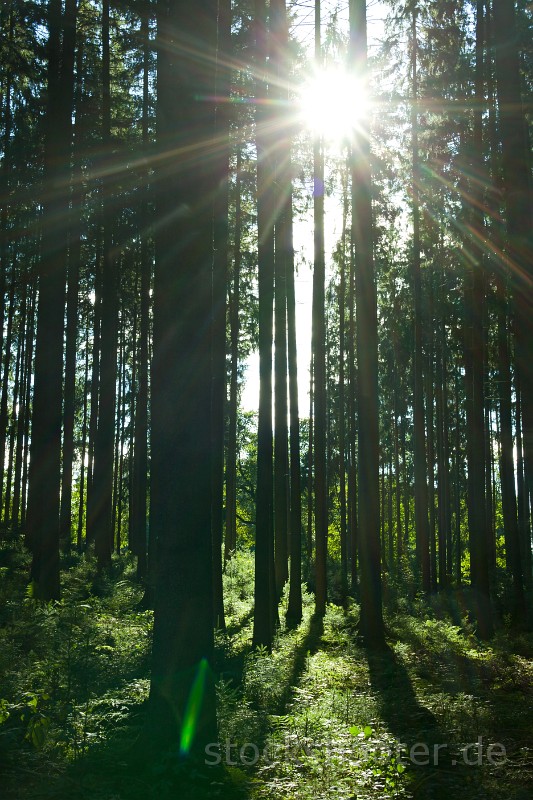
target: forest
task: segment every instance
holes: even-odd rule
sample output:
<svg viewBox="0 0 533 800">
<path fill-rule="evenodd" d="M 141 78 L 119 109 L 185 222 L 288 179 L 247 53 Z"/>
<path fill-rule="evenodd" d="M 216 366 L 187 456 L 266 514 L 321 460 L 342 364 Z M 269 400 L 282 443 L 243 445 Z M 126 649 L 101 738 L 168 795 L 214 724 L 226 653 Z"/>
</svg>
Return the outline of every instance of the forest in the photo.
<svg viewBox="0 0 533 800">
<path fill-rule="evenodd" d="M 2 0 L 0 21 L 0 797 L 10 800 L 429 800 L 529 800 L 533 795 L 533 181 L 532 169 L 533 5 L 525 0 Z"/>
</svg>

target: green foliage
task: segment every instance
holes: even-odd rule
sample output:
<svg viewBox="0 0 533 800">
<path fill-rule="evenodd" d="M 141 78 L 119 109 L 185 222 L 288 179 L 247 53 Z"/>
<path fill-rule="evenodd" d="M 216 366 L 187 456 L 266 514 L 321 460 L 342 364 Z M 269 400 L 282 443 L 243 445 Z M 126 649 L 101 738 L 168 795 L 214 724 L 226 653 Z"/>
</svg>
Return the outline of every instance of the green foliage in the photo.
<svg viewBox="0 0 533 800">
<path fill-rule="evenodd" d="M 31 786 L 24 796 L 41 796 L 43 788 L 26 783 L 37 766 L 48 776 L 77 768 L 89 800 L 110 800 L 116 796 L 130 800 L 169 800 L 179 791 L 183 797 L 237 797 L 304 800 L 416 798 L 430 800 L 453 793 L 488 800 L 501 796 L 501 780 L 527 791 L 531 724 L 527 700 L 533 684 L 531 634 L 500 630 L 490 646 L 479 643 L 469 616 L 466 592 L 431 598 L 402 596 L 399 584 L 393 611 L 387 610 L 386 621 L 391 648 L 384 654 L 367 653 L 358 641 L 358 608 L 329 605 L 324 619 L 313 616 L 313 597 L 304 589 L 304 619 L 298 629 L 279 628 L 272 653 L 251 649 L 254 554 L 240 549 L 226 565 L 224 579 L 228 629 L 217 637 L 219 739 L 224 757 L 229 742 L 231 761 L 218 773 L 197 769 L 187 778 L 174 753 L 165 753 L 148 767 L 149 781 L 128 764 L 126 750 L 142 727 L 142 707 L 148 693 L 148 658 L 151 634 L 151 613 L 136 611 L 141 592 L 133 577 L 133 563 L 122 559 L 113 562 L 112 575 L 98 583 L 98 597 L 93 592 L 94 562 L 81 557 L 66 576 L 64 598 L 60 603 L 42 604 L 26 596 L 26 563 L 24 553 L 14 550 L 9 557 L 12 568 L 0 570 L 1 625 L 0 630 L 0 760 L 9 779 L 7 798 L 19 798 L 21 786 Z M 452 756 L 479 736 L 487 743 L 498 741 L 507 746 L 508 760 L 495 771 L 488 765 L 465 770 L 414 766 L 399 748 L 400 742 L 446 742 Z M 67 779 L 60 790 L 51 782 L 50 797 L 62 797 L 73 788 Z M 253 744 L 258 748 L 258 763 L 245 763 Z M 288 597 L 285 591 L 279 612 L 282 620 Z M 473 774 L 480 790 L 473 794 Z"/>
<path fill-rule="evenodd" d="M 90 560 L 82 559 L 68 574 L 61 602 L 43 604 L 34 600 L 30 593 L 8 596 L 3 608 L 3 624 L 0 630 L 0 680 L 4 696 L 0 703 L 0 744 L 10 752 L 25 745 L 33 749 L 46 751 L 48 757 L 61 755 L 69 759 L 77 758 L 96 740 L 102 740 L 125 725 L 132 709 L 144 700 L 148 687 L 147 680 L 136 677 L 147 673 L 151 636 L 151 612 L 139 613 L 134 609 L 141 595 L 129 580 L 120 580 L 108 586 L 109 594 L 104 598 L 92 596 L 89 580 L 96 568 Z M 12 583 L 7 581 L 0 586 L 0 596 Z"/>
</svg>

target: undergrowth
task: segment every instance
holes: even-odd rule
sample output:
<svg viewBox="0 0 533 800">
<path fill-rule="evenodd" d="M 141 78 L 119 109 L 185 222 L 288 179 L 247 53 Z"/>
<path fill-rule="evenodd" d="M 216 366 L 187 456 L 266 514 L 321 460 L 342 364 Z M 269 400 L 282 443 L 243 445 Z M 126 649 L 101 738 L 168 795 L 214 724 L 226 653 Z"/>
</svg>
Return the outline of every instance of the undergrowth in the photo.
<svg viewBox="0 0 533 800">
<path fill-rule="evenodd" d="M 531 715 L 533 636 L 501 626 L 491 643 L 480 642 L 458 597 L 417 598 L 396 596 L 386 612 L 387 649 L 378 653 L 367 652 L 358 636 L 358 605 L 328 606 L 325 617 L 315 616 L 313 597 L 304 589 L 304 613 L 301 625 L 291 629 L 284 625 L 287 596 L 282 597 L 279 611 L 281 623 L 272 652 L 251 649 L 253 618 L 253 554 L 239 551 L 226 566 L 224 577 L 226 630 L 216 634 L 216 668 L 218 672 L 219 745 L 190 777 L 170 752 L 143 771 L 131 762 L 130 749 L 142 727 L 144 706 L 148 694 L 152 612 L 138 610 L 142 594 L 129 558 L 115 558 L 110 574 L 95 581 L 95 563 L 89 556 L 69 556 L 61 603 L 36 603 L 27 587 L 28 557 L 14 545 L 0 549 L 0 765 L 3 799 L 48 800 L 152 800 L 223 798 L 308 800 L 447 799 L 452 792 L 470 800 L 527 800 L 533 793 L 533 730 Z M 505 754 L 491 763 L 487 756 L 488 748 L 499 744 Z M 426 747 L 432 763 L 422 763 Z M 413 760 L 412 748 L 423 748 Z M 437 746 L 438 764 L 432 761 Z"/>
</svg>

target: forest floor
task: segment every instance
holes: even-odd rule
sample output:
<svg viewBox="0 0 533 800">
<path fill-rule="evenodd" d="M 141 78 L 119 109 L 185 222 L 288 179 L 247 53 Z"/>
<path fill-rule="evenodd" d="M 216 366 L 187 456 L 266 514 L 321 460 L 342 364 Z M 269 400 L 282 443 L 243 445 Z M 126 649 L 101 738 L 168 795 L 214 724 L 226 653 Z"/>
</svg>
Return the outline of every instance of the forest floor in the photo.
<svg viewBox="0 0 533 800">
<path fill-rule="evenodd" d="M 201 800 L 209 798 L 253 800 L 376 800 L 382 798 L 493 800 L 532 800 L 533 788 L 533 634 L 501 625 L 490 643 L 479 642 L 465 610 L 463 597 L 456 592 L 426 600 L 398 598 L 386 610 L 387 649 L 378 654 L 366 651 L 357 635 L 358 608 L 329 605 L 325 617 L 315 617 L 311 595 L 304 596 L 304 620 L 294 631 L 281 626 L 272 654 L 251 650 L 253 572 L 251 555 L 240 553 L 228 564 L 225 576 L 227 631 L 216 639 L 221 755 L 206 754 L 206 763 L 186 770 L 170 752 L 141 770 L 131 757 L 132 747 L 141 729 L 149 682 L 152 612 L 137 610 L 143 592 L 134 579 L 131 561 L 115 559 L 111 576 L 95 584 L 93 561 L 73 555 L 65 572 L 62 602 L 42 605 L 33 600 L 27 585 L 27 558 L 15 545 L 0 548 L 0 797 L 5 800 Z"/>
</svg>

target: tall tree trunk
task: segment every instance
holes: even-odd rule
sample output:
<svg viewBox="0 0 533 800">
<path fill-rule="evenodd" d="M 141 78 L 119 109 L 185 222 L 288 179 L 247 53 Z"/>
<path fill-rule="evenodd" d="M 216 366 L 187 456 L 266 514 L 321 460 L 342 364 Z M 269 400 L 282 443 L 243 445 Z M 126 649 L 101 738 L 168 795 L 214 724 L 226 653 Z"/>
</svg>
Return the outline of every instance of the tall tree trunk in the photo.
<svg viewBox="0 0 533 800">
<path fill-rule="evenodd" d="M 446 379 L 445 358 L 444 321 L 440 318 L 437 322 L 437 335 L 436 370 L 435 390 L 436 396 L 436 420 L 437 434 L 436 438 L 437 454 L 438 508 L 438 583 L 441 590 L 447 588 L 448 584 L 447 559 L 448 546 L 447 513 L 447 492 L 448 472 L 447 433 L 445 425 L 445 383 Z M 439 299 L 439 306 L 442 302 L 442 295 Z"/>
<path fill-rule="evenodd" d="M 399 402 L 399 387 L 398 382 L 399 378 L 396 365 L 398 362 L 397 350 L 395 356 L 394 379 L 394 405 L 393 434 L 395 486 L 395 503 L 396 525 L 396 557 L 398 574 L 401 575 L 403 551 L 402 507 L 401 502 L 402 496 L 402 482 L 400 466 L 400 450 L 399 419 L 400 415 Z"/>
<path fill-rule="evenodd" d="M 531 540 L 529 506 L 526 485 L 523 452 L 521 398 L 520 383 L 517 375 L 515 375 L 516 405 L 516 437 L 517 459 L 517 487 L 518 521 L 520 541 L 520 550 L 521 562 L 523 567 L 524 587 L 526 595 L 530 603 L 533 586 Z"/>
<path fill-rule="evenodd" d="M 23 404 L 21 400 L 25 337 L 26 316 L 27 308 L 27 284 L 23 277 L 23 287 L 17 323 L 17 351 L 15 361 L 15 370 L 12 395 L 12 406 L 10 418 L 10 425 L 6 481 L 3 511 L 4 522 L 7 527 L 11 519 L 11 499 L 15 444 L 18 417 L 22 415 Z"/>
<path fill-rule="evenodd" d="M 297 354 L 296 343 L 296 312 L 292 226 L 292 196 L 288 197 L 286 209 L 288 267 L 287 276 L 288 359 L 290 420 L 290 564 L 290 586 L 287 613 L 287 621 L 295 626 L 302 618 L 302 520 L 300 454 L 300 428 L 298 398 Z M 290 161 L 287 165 L 290 176 Z"/>
<path fill-rule="evenodd" d="M 4 341 L 6 279 L 10 257 L 8 242 L 8 224 L 9 208 L 8 204 L 11 164 L 11 154 L 12 109 L 11 96 L 12 89 L 11 80 L 11 70 L 7 74 L 3 103 L 3 138 L 2 147 L 3 151 L 2 166 L 0 172 L 0 359 L 1 373 L 0 426 L 0 508 L 3 500 L 4 471 L 7 417 L 7 400 L 10 353 L 10 335 L 13 317 L 13 300 L 12 296 L 14 289 L 14 265 L 12 273 L 6 336 L 6 348 L 5 359 L 2 358 Z M 12 5 L 10 1 L 4 10 L 8 19 L 8 39 L 10 50 L 13 45 L 14 19 Z M 0 96 L 2 91 L 0 87 Z"/>
<path fill-rule="evenodd" d="M 468 514 L 470 535 L 471 581 L 474 588 L 478 631 L 481 638 L 489 638 L 493 631 L 491 614 L 488 560 L 488 544 L 485 495 L 484 420 L 485 393 L 483 367 L 485 362 L 484 353 L 484 335 L 483 331 L 485 283 L 481 253 L 474 243 L 472 247 L 473 263 L 468 276 L 465 297 L 466 331 L 468 356 L 465 366 L 465 379 L 467 383 L 467 437 L 469 441 L 467 452 L 469 478 L 468 483 Z M 474 118 L 474 130 L 471 161 L 476 167 L 482 150 L 481 112 L 483 96 L 484 57 L 483 50 L 484 35 L 483 2 L 478 0 L 476 18 L 476 73 L 475 77 L 477 106 Z M 480 237 L 484 218 L 476 206 L 473 210 L 473 226 Z"/>
<path fill-rule="evenodd" d="M 377 305 L 373 252 L 373 224 L 371 191 L 370 150 L 367 120 L 361 120 L 361 129 L 355 140 L 352 155 L 352 232 L 355 260 L 355 284 L 357 319 L 359 488 L 359 534 L 361 619 L 361 631 L 368 647 L 381 647 L 384 641 L 380 557 L 379 471 L 378 368 Z M 351 67 L 363 81 L 367 81 L 367 61 L 366 4 L 363 0 L 350 0 L 350 47 Z"/>
<path fill-rule="evenodd" d="M 454 499 L 456 550 L 455 554 L 456 560 L 456 568 L 455 577 L 457 586 L 461 586 L 462 580 L 462 554 L 461 531 L 461 472 L 460 468 L 461 458 L 461 434 L 460 413 L 459 390 L 459 378 L 456 374 L 454 386 L 455 435 L 454 440 L 455 444 L 454 449 Z"/>
<path fill-rule="evenodd" d="M 308 446 L 308 469 L 307 492 L 307 514 L 306 537 L 306 546 L 308 562 L 307 566 L 308 578 L 310 578 L 313 571 L 313 496 L 314 454 L 314 422 L 313 418 L 314 402 L 314 380 L 313 357 L 312 352 L 311 355 L 309 373 L 309 423 Z"/>
<path fill-rule="evenodd" d="M 116 421 L 115 428 L 114 463 L 113 486 L 112 523 L 111 529 L 113 536 L 111 546 L 116 548 L 116 553 L 120 552 L 122 533 L 123 483 L 124 463 L 125 424 L 126 406 L 125 398 L 126 390 L 126 367 L 127 353 L 125 339 L 125 315 L 122 311 L 119 337 L 118 388 Z M 134 313 L 134 327 L 132 341 L 135 345 L 136 333 L 136 322 Z M 134 422 L 134 412 L 131 418 Z"/>
<path fill-rule="evenodd" d="M 514 620 L 518 620 L 523 616 L 525 608 L 523 591 L 522 568 L 518 522 L 515 476 L 514 445 L 512 413 L 512 393 L 508 320 L 506 313 L 507 297 L 502 281 L 497 280 L 498 298 L 498 386 L 501 436 L 501 450 L 500 469 L 503 521 L 505 539 L 506 561 L 507 570 L 512 578 L 513 594 L 511 606 Z"/>
<path fill-rule="evenodd" d="M 25 528 L 28 482 L 28 471 L 30 436 L 31 404 L 32 379 L 33 369 L 32 371 L 34 353 L 37 294 L 36 281 L 32 278 L 31 301 L 31 313 L 30 322 L 27 334 L 28 340 L 27 365 L 27 379 L 26 386 L 24 423 L 23 434 L 24 442 L 23 446 L 22 461 L 21 490 L 21 528 Z"/>
<path fill-rule="evenodd" d="M 301 579 L 301 503 L 296 335 L 292 206 L 291 138 L 288 128 L 276 147 L 276 173 L 278 213 L 275 222 L 275 481 L 275 554 L 276 590 L 279 596 L 288 577 L 288 552 L 290 548 L 291 564 L 289 599 L 287 618 L 292 625 L 300 621 L 302 614 Z M 272 44 L 272 60 L 277 79 L 273 94 L 278 99 L 280 127 L 288 124 L 284 108 L 289 98 L 290 53 L 286 0 L 270 0 Z M 289 370 L 290 421 L 290 476 L 289 463 L 287 417 L 287 363 Z M 290 519 L 289 514 L 289 484 L 290 488 Z"/>
<path fill-rule="evenodd" d="M 273 187 L 273 172 L 270 154 L 271 138 L 269 131 L 270 113 L 266 102 L 258 102 L 256 113 L 258 264 L 259 306 L 259 373 L 260 377 L 258 423 L 257 461 L 256 528 L 253 645 L 271 648 L 273 636 L 272 592 L 273 546 L 273 455 L 272 428 L 272 339 L 274 286 Z M 255 6 L 257 74 L 258 78 L 257 94 L 259 101 L 266 101 L 268 97 L 268 85 L 265 73 L 267 65 L 268 43 L 266 3 L 262 0 L 256 0 Z"/>
<path fill-rule="evenodd" d="M 67 241 L 64 209 L 68 207 L 68 196 L 72 118 L 74 47 L 75 37 L 69 30 L 69 25 L 75 24 L 71 17 L 62 18 L 61 0 L 49 0 L 48 99 L 45 136 L 45 181 L 48 191 L 43 201 L 41 257 L 40 261 L 31 446 L 28 495 L 27 528 L 33 551 L 31 576 L 35 583 L 36 595 L 44 600 L 57 599 L 60 593 L 59 558 L 59 536 L 63 349 L 64 307 L 66 281 Z"/>
<path fill-rule="evenodd" d="M 277 219 L 276 225 L 275 268 L 275 307 L 274 368 L 275 382 L 274 401 L 275 405 L 274 428 L 274 518 L 276 595 L 280 598 L 288 576 L 288 472 L 289 468 L 288 455 L 287 362 L 287 342 L 286 251 L 286 243 L 283 243 L 283 232 L 278 229 L 283 227 L 283 221 Z M 277 181 L 280 191 L 285 192 L 285 188 L 279 185 L 279 166 L 277 172 Z"/>
<path fill-rule="evenodd" d="M 431 591 L 437 591 L 436 522 L 435 491 L 435 414 L 434 391 L 435 374 L 434 363 L 435 352 L 434 307 L 434 273 L 432 264 L 428 270 L 426 292 L 426 302 L 427 306 L 424 311 L 423 333 L 426 349 L 423 372 L 425 388 L 426 415 L 428 502 L 429 518 L 428 522 L 429 538 L 429 553 L 430 585 Z"/>
<path fill-rule="evenodd" d="M 344 602 L 348 591 L 348 535 L 347 512 L 346 471 L 346 428 L 345 421 L 346 417 L 345 398 L 345 323 L 346 287 L 346 248 L 348 204 L 348 189 L 345 177 L 347 172 L 343 172 L 343 201 L 340 257 L 339 304 L 339 396 L 338 400 L 339 454 L 340 532 L 341 566 L 341 591 Z"/>
<path fill-rule="evenodd" d="M 327 411 L 326 386 L 325 270 L 324 233 L 324 159 L 322 138 L 317 134 L 314 141 L 314 261 L 312 315 L 312 340 L 314 379 L 314 493 L 315 515 L 315 609 L 318 614 L 324 614 L 326 609 L 327 593 L 327 535 L 328 527 L 326 445 L 326 421 Z M 318 69 L 322 61 L 320 0 L 315 0 L 315 62 Z"/>
<path fill-rule="evenodd" d="M 81 462 L 79 482 L 79 496 L 78 511 L 77 532 L 76 539 L 78 552 L 81 552 L 83 541 L 83 530 L 86 487 L 85 483 L 87 443 L 87 430 L 88 404 L 89 348 L 89 332 L 90 328 L 89 319 L 89 315 L 87 314 L 85 345 L 85 356 L 83 404 L 82 419 L 81 442 Z"/>
<path fill-rule="evenodd" d="M 102 290 L 101 228 L 98 224 L 96 235 L 97 239 L 95 247 L 94 305 L 93 310 L 92 355 L 90 390 L 90 408 L 88 432 L 87 500 L 86 507 L 86 546 L 90 545 L 94 540 L 94 527 L 93 520 L 95 513 L 96 499 L 93 488 L 95 444 L 96 440 L 98 423 L 98 407 L 100 376 L 100 358 Z"/>
<path fill-rule="evenodd" d="M 236 521 L 237 517 L 237 431 L 239 342 L 240 332 L 239 317 L 240 295 L 240 278 L 242 255 L 241 243 L 242 231 L 242 213 L 241 196 L 242 178 L 241 174 L 243 145 L 239 142 L 237 152 L 235 188 L 235 218 L 233 272 L 232 289 L 229 302 L 230 344 L 230 384 L 228 408 L 228 437 L 226 471 L 226 528 L 224 550 L 224 561 L 228 561 L 236 549 L 237 541 Z"/>
<path fill-rule="evenodd" d="M 355 592 L 358 582 L 357 574 L 358 552 L 357 463 L 356 442 L 357 432 L 356 407 L 357 389 L 356 366 L 355 329 L 355 264 L 352 240 L 349 263 L 349 283 L 348 298 L 349 312 L 348 343 L 347 352 L 349 368 L 348 418 L 349 424 L 348 432 L 349 438 L 348 498 L 349 517 L 350 574 L 351 592 Z"/>
<path fill-rule="evenodd" d="M 533 295 L 531 289 L 533 278 L 533 249 L 532 240 L 533 218 L 533 203 L 531 181 L 530 148 L 525 111 L 521 95 L 521 80 L 520 57 L 514 0 L 499 0 L 493 4 L 495 60 L 499 117 L 499 129 L 502 147 L 502 176 L 506 213 L 507 251 L 512 263 L 511 281 L 514 311 L 515 357 L 521 387 L 523 447 L 529 495 L 533 497 Z"/>
<path fill-rule="evenodd" d="M 222 559 L 224 473 L 225 407 L 226 401 L 226 333 L 229 231 L 229 185 L 228 180 L 230 152 L 229 132 L 230 134 L 229 102 L 231 90 L 231 24 L 232 16 L 230 0 L 218 0 L 218 46 L 216 70 L 216 96 L 224 99 L 216 108 L 215 127 L 213 133 L 217 146 L 218 162 L 216 166 L 219 186 L 214 202 L 213 214 L 214 226 L 213 236 L 214 246 L 214 258 L 212 278 L 212 316 L 211 339 L 212 376 L 211 419 L 212 453 L 212 517 L 214 621 L 217 628 L 225 630 L 222 573 L 223 566 Z"/>
<path fill-rule="evenodd" d="M 113 541 L 112 518 L 114 445 L 116 406 L 117 351 L 118 295 L 118 259 L 113 252 L 112 221 L 112 189 L 109 176 L 104 175 L 102 186 L 103 261 L 102 276 L 101 341 L 98 409 L 98 424 L 96 433 L 94 453 L 94 466 L 92 479 L 93 511 L 90 522 L 92 529 L 90 538 L 94 540 L 99 571 L 110 566 Z M 110 35 L 110 0 L 103 0 L 102 23 L 102 140 L 104 159 L 111 159 Z"/>
<path fill-rule="evenodd" d="M 5 338 L 5 353 L 3 363 L 3 368 L 1 392 L 0 405 L 0 509 L 2 508 L 3 498 L 5 464 L 6 460 L 5 456 L 8 427 L 9 380 L 12 351 L 13 326 L 15 309 L 15 288 L 16 284 L 15 275 L 15 263 L 12 268 L 11 282 L 8 303 L 8 307 L 7 328 Z"/>
<path fill-rule="evenodd" d="M 18 415 L 17 420 L 14 488 L 11 521 L 14 528 L 18 528 L 25 510 L 20 506 L 23 495 L 23 478 L 26 422 L 29 412 L 29 407 L 32 367 L 34 337 L 34 324 L 36 291 L 33 282 L 29 279 L 28 315 L 24 330 L 25 343 L 24 354 L 24 364 Z"/>
<path fill-rule="evenodd" d="M 193 5 L 183 0 L 159 0 L 157 7 L 157 126 L 156 197 L 154 309 L 154 347 L 152 380 L 151 449 L 151 534 L 157 541 L 158 552 L 151 682 L 146 740 L 152 751 L 171 746 L 183 757 L 194 754 L 203 760 L 206 743 L 217 741 L 214 683 L 212 674 L 213 648 L 213 606 L 211 509 L 211 359 L 210 336 L 213 241 L 212 201 L 218 188 L 212 144 L 214 125 L 214 61 L 216 57 L 217 0 L 200 0 Z M 176 136 L 184 157 L 175 159 Z"/>
<path fill-rule="evenodd" d="M 275 223 L 274 373 L 275 377 L 274 400 L 274 519 L 276 596 L 280 597 L 288 577 L 288 511 L 289 463 L 288 440 L 287 375 L 287 275 L 289 257 L 287 235 L 287 202 L 290 196 L 290 184 L 286 186 L 286 179 L 291 177 L 287 172 L 287 164 L 290 160 L 290 140 L 287 135 L 275 149 L 275 180 L 280 197 L 278 201 L 279 209 Z M 288 100 L 288 76 L 285 71 L 290 67 L 287 63 L 288 35 L 285 0 L 270 0 L 270 11 L 271 52 L 270 59 L 271 67 L 275 72 L 271 95 L 278 109 L 279 127 L 286 123 L 284 105 Z"/>
<path fill-rule="evenodd" d="M 428 510 L 429 505 L 427 476 L 423 362 L 423 306 L 420 255 L 420 164 L 418 140 L 418 72 L 417 55 L 418 51 L 417 36 L 417 10 L 415 5 L 412 12 L 412 40 L 411 45 L 412 95 L 411 118 L 412 150 L 412 167 L 413 171 L 412 186 L 413 238 L 412 273 L 414 300 L 414 394 L 413 416 L 415 524 L 417 568 L 420 572 L 423 592 L 429 593 L 431 584 L 430 567 Z"/>
<path fill-rule="evenodd" d="M 65 337 L 65 364 L 63 426 L 63 440 L 60 517 L 60 541 L 65 551 L 70 551 L 72 528 L 72 490 L 74 447 L 75 393 L 79 278 L 81 258 L 81 219 L 83 198 L 80 144 L 81 132 L 81 115 L 80 111 L 82 91 L 83 46 L 80 38 L 76 55 L 76 65 L 77 83 L 76 88 L 74 137 L 76 152 L 74 156 L 75 165 L 72 175 L 71 204 L 69 219 L 68 246 L 68 276 L 66 301 L 67 309 Z M 77 0 L 67 0 L 65 7 L 65 17 L 69 34 L 74 40 L 69 45 L 74 50 L 75 45 L 75 31 L 77 11 Z"/>
<path fill-rule="evenodd" d="M 137 578 L 144 579 L 147 571 L 147 529 L 148 459 L 148 360 L 151 269 L 149 202 L 150 189 L 148 183 L 149 177 L 146 169 L 142 175 L 140 210 L 140 222 L 141 226 L 140 241 L 140 308 L 138 364 L 138 388 L 135 412 L 134 451 L 132 469 L 131 535 L 133 550 L 137 557 Z M 141 35 L 143 51 L 142 145 L 143 155 L 148 156 L 149 141 L 148 120 L 149 94 L 149 62 L 150 52 L 149 29 L 149 9 L 147 5 L 141 17 Z M 152 597 L 148 605 L 152 605 Z"/>
</svg>

